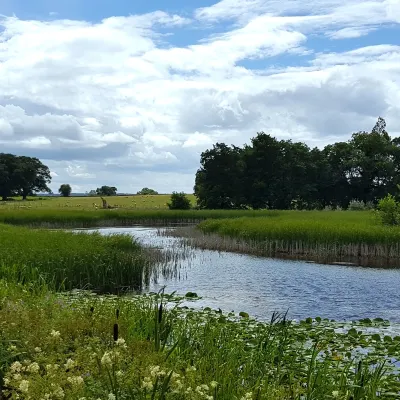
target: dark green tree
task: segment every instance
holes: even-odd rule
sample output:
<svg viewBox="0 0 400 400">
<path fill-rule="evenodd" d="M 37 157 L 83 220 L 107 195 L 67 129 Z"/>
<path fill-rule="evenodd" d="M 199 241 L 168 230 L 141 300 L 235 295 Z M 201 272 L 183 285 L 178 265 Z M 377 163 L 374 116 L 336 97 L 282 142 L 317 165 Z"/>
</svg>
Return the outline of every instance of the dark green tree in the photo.
<svg viewBox="0 0 400 400">
<path fill-rule="evenodd" d="M 106 186 L 101 186 L 101 187 L 96 189 L 96 191 L 97 195 L 102 196 L 115 196 L 117 193 L 117 189 L 116 187 Z"/>
<path fill-rule="evenodd" d="M 152 189 L 146 187 L 136 193 L 139 195 L 157 195 L 160 194 L 156 191 Z"/>
<path fill-rule="evenodd" d="M 168 208 L 171 210 L 187 210 L 191 208 L 191 203 L 184 192 L 173 192 L 171 196 L 170 203 L 167 203 Z"/>
<path fill-rule="evenodd" d="M 70 185 L 68 184 L 62 184 L 59 189 L 58 192 L 59 192 L 61 196 L 65 197 L 69 197 L 71 195 L 72 189 Z"/>
<path fill-rule="evenodd" d="M 198 200 L 197 203 L 200 208 L 215 209 L 226 209 L 241 208 L 243 200 L 242 195 L 242 187 L 243 163 L 241 155 L 243 150 L 235 146 L 228 146 L 222 143 L 216 143 L 212 149 L 206 151 L 201 154 L 201 166 L 196 174 L 194 192 Z"/>
</svg>

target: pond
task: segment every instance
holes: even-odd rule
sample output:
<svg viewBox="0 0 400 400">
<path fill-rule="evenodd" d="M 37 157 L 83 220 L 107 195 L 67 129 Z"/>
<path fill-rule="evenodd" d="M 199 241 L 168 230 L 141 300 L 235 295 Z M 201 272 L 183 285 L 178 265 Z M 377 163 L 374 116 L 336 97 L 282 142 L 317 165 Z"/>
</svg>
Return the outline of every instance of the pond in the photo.
<svg viewBox="0 0 400 400">
<path fill-rule="evenodd" d="M 287 312 L 290 319 L 303 319 L 309 317 L 319 317 L 345 321 L 356 320 L 364 318 L 381 318 L 388 319 L 392 322 L 400 322 L 400 269 L 379 269 L 337 265 L 328 265 L 298 261 L 284 260 L 217 251 L 190 249 L 184 246 L 179 238 L 158 235 L 160 228 L 138 226 L 133 227 L 95 229 L 104 235 L 122 233 L 131 235 L 145 246 L 154 246 L 166 253 L 174 253 L 176 257 L 167 263 L 167 270 L 176 272 L 152 277 L 151 282 L 145 291 L 156 291 L 165 286 L 168 293 L 176 291 L 179 295 L 190 291 L 195 292 L 202 298 L 196 302 L 196 306 L 207 306 L 225 311 L 245 312 L 262 320 L 268 320 L 274 311 Z"/>
</svg>

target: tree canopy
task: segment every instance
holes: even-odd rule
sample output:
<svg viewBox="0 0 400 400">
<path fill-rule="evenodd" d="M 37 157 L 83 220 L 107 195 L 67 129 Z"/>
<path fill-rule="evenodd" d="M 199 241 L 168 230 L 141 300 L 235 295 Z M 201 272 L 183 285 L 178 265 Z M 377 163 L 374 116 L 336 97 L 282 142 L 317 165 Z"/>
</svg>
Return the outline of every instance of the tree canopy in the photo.
<svg viewBox="0 0 400 400">
<path fill-rule="evenodd" d="M 51 177 L 49 168 L 42 163 L 39 159 L 25 156 L 17 156 L 12 154 L 0 153 L 0 195 L 3 200 L 7 200 L 8 197 L 17 195 L 22 196 L 23 199 L 26 199 L 28 195 L 32 195 L 38 192 L 46 192 L 51 193 L 51 191 L 47 185 L 51 182 Z"/>
<path fill-rule="evenodd" d="M 306 144 L 289 140 L 279 140 L 263 132 L 259 132 L 251 141 L 251 145 L 246 145 L 242 148 L 219 143 L 201 154 L 200 167 L 196 174 L 194 191 L 200 208 L 261 208 L 280 209 L 301 208 L 305 209 L 329 206 L 346 208 L 352 199 L 375 203 L 388 194 L 395 194 L 400 180 L 400 138 L 392 139 L 386 131 L 386 121 L 380 117 L 371 132 L 361 131 L 353 134 L 349 141 L 327 145 L 323 149 L 309 148 Z"/>
<path fill-rule="evenodd" d="M 68 184 L 62 184 L 59 189 L 58 192 L 64 197 L 69 197 L 71 195 L 72 189 L 70 185 Z"/>
<path fill-rule="evenodd" d="M 117 188 L 112 186 L 113 187 L 107 186 L 101 186 L 101 187 L 96 189 L 96 194 L 99 196 L 115 196 L 117 193 Z"/>
<path fill-rule="evenodd" d="M 137 192 L 138 195 L 158 195 L 159 193 L 153 189 L 145 187 L 146 188 L 144 188 Z"/>
</svg>

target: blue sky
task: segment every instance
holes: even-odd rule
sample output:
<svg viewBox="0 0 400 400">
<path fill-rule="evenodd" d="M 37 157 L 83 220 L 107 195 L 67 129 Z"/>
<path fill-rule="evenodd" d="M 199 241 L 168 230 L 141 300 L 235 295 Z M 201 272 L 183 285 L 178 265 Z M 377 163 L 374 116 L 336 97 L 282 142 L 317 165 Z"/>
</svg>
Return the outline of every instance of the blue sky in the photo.
<svg viewBox="0 0 400 400">
<path fill-rule="evenodd" d="M 219 141 L 241 145 L 262 130 L 278 137 L 302 141 L 320 147 L 337 140 L 346 140 L 353 131 L 371 129 L 379 115 L 384 117 L 393 136 L 400 136 L 400 4 L 398 0 L 311 0 L 307 2 L 284 0 L 158 1 L 58 0 L 3 0 L 0 4 L 0 98 L 0 145 L 4 151 L 41 157 L 52 170 L 54 191 L 62 183 L 70 183 L 75 191 L 86 191 L 103 184 L 113 184 L 123 191 L 136 191 L 147 185 L 165 193 L 180 189 L 191 193 L 201 152 Z"/>
</svg>

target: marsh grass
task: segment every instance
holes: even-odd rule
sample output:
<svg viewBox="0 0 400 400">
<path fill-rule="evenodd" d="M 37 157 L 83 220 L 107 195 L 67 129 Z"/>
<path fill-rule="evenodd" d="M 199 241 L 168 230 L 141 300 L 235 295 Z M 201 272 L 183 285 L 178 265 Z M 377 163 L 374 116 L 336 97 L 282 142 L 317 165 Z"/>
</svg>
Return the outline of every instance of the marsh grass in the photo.
<svg viewBox="0 0 400 400">
<path fill-rule="evenodd" d="M 141 288 L 142 280 L 146 270 L 150 268 L 154 260 L 128 235 L 118 235 L 102 236 L 98 233 L 76 233 L 0 225 L 0 277 L 13 281 L 22 282 L 42 282 L 57 290 L 69 290 L 73 288 L 81 288 L 96 289 L 100 291 L 114 291 L 121 287 Z"/>
<path fill-rule="evenodd" d="M 0 208 L 0 222 L 13 225 L 38 226 L 49 228 L 79 228 L 100 227 L 123 226 L 131 226 L 135 224 L 142 224 L 159 225 L 163 226 L 176 223 L 196 223 L 208 218 L 218 219 L 219 218 L 234 218 L 246 216 L 268 216 L 275 217 L 279 212 L 267 211 L 262 211 L 220 210 L 125 210 L 121 209 L 111 210 L 65 210 L 43 209 L 21 210 L 5 210 Z"/>
<path fill-rule="evenodd" d="M 294 323 L 286 320 L 284 315 L 273 314 L 270 323 L 262 323 L 247 317 L 239 318 L 233 314 L 225 314 L 207 308 L 201 311 L 179 307 L 179 300 L 169 295 L 157 294 L 127 297 L 56 294 L 39 285 L 18 285 L 0 281 L 0 358 L 0 368 L 4 378 L 1 384 L 4 396 L 38 399 L 45 398 L 46 393 L 53 399 L 115 399 L 241 399 L 269 399 L 273 400 L 294 399 L 393 399 L 399 396 L 398 368 L 394 364 L 400 348 L 400 338 L 384 332 L 391 327 L 388 322 L 367 320 L 346 324 L 340 324 L 317 318 Z"/>
<path fill-rule="evenodd" d="M 207 220 L 200 223 L 198 227 L 201 232 L 213 235 L 203 239 L 204 247 L 211 246 L 215 249 L 220 245 L 220 250 L 241 249 L 245 252 L 263 255 L 300 257 L 317 260 L 351 260 L 361 264 L 383 265 L 387 263 L 398 266 L 400 262 L 400 229 L 396 227 L 384 226 L 379 224 L 372 213 L 366 212 L 294 212 L 282 212 L 273 218 L 265 218 L 261 217 L 214 220 Z"/>
</svg>

